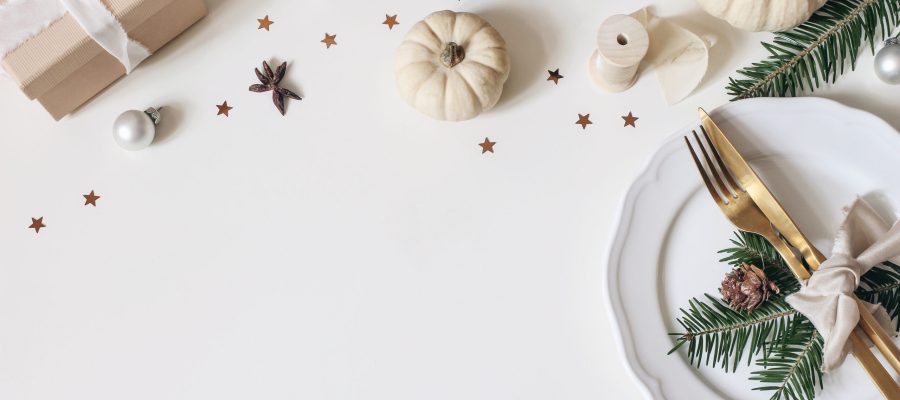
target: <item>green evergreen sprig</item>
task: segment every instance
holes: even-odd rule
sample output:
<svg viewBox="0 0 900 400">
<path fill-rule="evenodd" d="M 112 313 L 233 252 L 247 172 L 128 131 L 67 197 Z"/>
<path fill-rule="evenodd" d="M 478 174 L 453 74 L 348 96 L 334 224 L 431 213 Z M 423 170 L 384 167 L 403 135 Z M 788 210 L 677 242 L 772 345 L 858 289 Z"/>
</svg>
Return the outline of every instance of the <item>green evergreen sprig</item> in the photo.
<svg viewBox="0 0 900 400">
<path fill-rule="evenodd" d="M 676 320 L 685 331 L 669 334 L 676 337 L 676 344 L 668 353 L 676 352 L 683 345 L 688 344 L 687 354 L 691 364 L 721 366 L 734 372 L 747 355 L 746 362 L 749 366 L 753 357 L 762 353 L 766 355 L 770 337 L 781 337 L 798 314 L 784 301 L 784 297 L 799 290 L 799 285 L 775 249 L 761 236 L 744 232 L 737 232 L 731 242 L 734 246 L 718 251 L 725 256 L 720 261 L 736 266 L 746 263 L 758 266 L 781 290 L 780 294 L 771 296 L 769 300 L 751 313 L 739 312 L 732 309 L 721 299 L 707 294 L 704 300 L 691 299 L 687 310 L 681 309 L 682 317 Z"/>
<path fill-rule="evenodd" d="M 707 294 L 703 299 L 689 299 L 687 309 L 681 309 L 681 317 L 676 320 L 682 328 L 682 332 L 671 333 L 675 342 L 669 354 L 684 348 L 689 362 L 699 367 L 705 365 L 720 368 L 727 372 L 734 372 L 741 363 L 754 364 L 759 369 L 752 372 L 750 379 L 760 384 L 754 390 L 771 391 L 771 400 L 813 400 L 817 388 L 822 388 L 822 351 L 823 341 L 811 322 L 785 302 L 785 297 L 799 290 L 800 286 L 774 247 L 760 235 L 738 231 L 731 241 L 732 246 L 718 252 L 723 255 L 721 261 L 733 267 L 745 263 L 755 265 L 763 269 L 767 276 L 778 285 L 781 291 L 751 313 L 734 311 L 719 297 Z M 900 317 L 900 266 L 890 263 L 885 263 L 872 269 L 861 278 L 861 284 L 856 293 L 860 299 L 883 305 L 894 319 Z"/>
<path fill-rule="evenodd" d="M 848 64 L 851 70 L 855 68 L 859 52 L 867 42 L 873 53 L 878 39 L 887 37 L 900 23 L 900 0 L 829 0 L 808 21 L 791 30 L 776 33 L 772 43 L 761 43 L 770 54 L 767 58 L 737 71 L 738 79 L 730 78 L 727 90 L 734 100 L 756 97 L 793 96 L 806 91 L 811 92 L 825 83 L 835 82 L 838 76 L 844 73 Z"/>
<path fill-rule="evenodd" d="M 785 334 L 777 338 L 775 348 L 769 356 L 756 361 L 756 365 L 762 369 L 752 372 L 750 379 L 762 383 L 753 390 L 772 391 L 771 399 L 809 400 L 815 397 L 816 386 L 822 389 L 823 340 L 811 322 L 800 314 Z"/>
<path fill-rule="evenodd" d="M 771 299 L 751 313 L 734 311 L 724 301 L 707 294 L 704 301 L 691 299 L 687 310 L 681 309 L 682 316 L 677 321 L 685 331 L 669 335 L 677 336 L 675 346 L 669 351 L 669 355 L 687 343 L 687 354 L 690 362 L 700 367 L 701 363 L 714 367 L 721 366 L 733 373 L 744 358 L 749 366 L 752 357 L 766 352 L 770 337 L 782 337 L 797 316 L 797 312 L 788 305 L 780 295 Z"/>
<path fill-rule="evenodd" d="M 860 299 L 872 303 L 882 304 L 889 313 L 889 314 L 897 323 L 896 327 L 900 331 L 900 266 L 890 262 L 886 262 L 877 266 L 861 277 L 860 286 L 855 292 Z"/>
</svg>

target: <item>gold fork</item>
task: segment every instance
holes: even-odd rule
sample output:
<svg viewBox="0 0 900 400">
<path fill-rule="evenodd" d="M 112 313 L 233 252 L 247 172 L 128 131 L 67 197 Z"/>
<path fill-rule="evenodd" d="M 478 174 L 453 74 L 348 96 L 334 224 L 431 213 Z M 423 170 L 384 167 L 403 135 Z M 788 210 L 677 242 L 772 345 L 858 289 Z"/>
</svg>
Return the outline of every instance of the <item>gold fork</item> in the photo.
<svg viewBox="0 0 900 400">
<path fill-rule="evenodd" d="M 723 213 L 738 229 L 761 235 L 775 247 L 795 276 L 801 280 L 808 279 L 810 275 L 796 254 L 784 241 L 757 205 L 733 178 L 713 145 L 705 130 L 701 127 L 705 139 L 716 160 L 715 165 L 697 133 L 693 130 L 693 135 L 706 163 L 705 168 L 686 135 L 684 139 L 699 172 L 710 194 Z M 900 389 L 891 376 L 879 362 L 863 338 L 858 328 L 850 336 L 854 354 L 886 399 L 900 399 Z M 730 189 L 723 180 L 722 175 L 728 182 Z"/>
<path fill-rule="evenodd" d="M 764 183 L 737 150 L 711 117 L 702 108 L 698 110 L 701 116 L 702 129 L 717 157 L 724 162 L 725 168 L 768 219 L 775 230 L 784 241 L 802 255 L 810 269 L 817 270 L 826 259 L 802 232 Z M 877 321 L 860 300 L 856 299 L 861 319 L 858 324 L 872 341 L 895 371 L 900 372 L 900 348 L 893 342 L 892 337 Z"/>
</svg>

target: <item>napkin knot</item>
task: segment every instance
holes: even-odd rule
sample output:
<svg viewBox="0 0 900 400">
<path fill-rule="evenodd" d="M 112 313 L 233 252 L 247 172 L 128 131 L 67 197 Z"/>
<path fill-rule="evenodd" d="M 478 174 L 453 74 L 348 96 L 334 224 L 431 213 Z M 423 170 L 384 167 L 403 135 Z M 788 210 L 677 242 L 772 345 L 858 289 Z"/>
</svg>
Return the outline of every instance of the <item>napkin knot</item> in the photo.
<svg viewBox="0 0 900 400">
<path fill-rule="evenodd" d="M 877 264 L 900 256 L 900 229 L 897 224 L 891 226 L 881 219 L 868 203 L 858 198 L 846 211 L 846 216 L 837 233 L 831 257 L 821 264 L 819 269 L 802 285 L 800 290 L 786 299 L 789 304 L 811 321 L 824 339 L 823 353 L 823 366 L 826 373 L 843 364 L 850 349 L 848 340 L 860 317 L 860 311 L 854 293 L 860 282 L 860 277 Z M 893 324 L 885 309 L 879 305 L 862 302 L 865 307 L 886 330 L 893 332 Z"/>
<path fill-rule="evenodd" d="M 847 295 L 852 295 L 860 283 L 860 272 L 863 268 L 857 260 L 846 254 L 834 254 L 821 265 L 818 271 L 813 274 L 807 281 L 808 292 L 831 293 Z"/>
</svg>

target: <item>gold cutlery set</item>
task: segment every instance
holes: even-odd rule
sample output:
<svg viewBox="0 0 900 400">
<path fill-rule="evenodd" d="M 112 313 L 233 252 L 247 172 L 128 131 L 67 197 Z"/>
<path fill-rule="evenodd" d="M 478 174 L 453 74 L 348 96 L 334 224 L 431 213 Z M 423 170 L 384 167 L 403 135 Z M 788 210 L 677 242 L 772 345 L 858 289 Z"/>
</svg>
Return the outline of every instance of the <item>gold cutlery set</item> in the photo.
<svg viewBox="0 0 900 400">
<path fill-rule="evenodd" d="M 738 229 L 761 235 L 775 247 L 797 279 L 804 282 L 811 275 L 801 260 L 800 255 L 812 271 L 816 271 L 825 258 L 803 234 L 772 193 L 706 112 L 700 108 L 701 123 L 700 132 L 693 130 L 694 146 L 686 135 L 685 142 L 710 194 L 723 213 Z M 900 373 L 900 350 L 892 340 L 893 333 L 887 333 L 857 298 L 860 314 L 859 324 L 849 339 L 853 354 L 886 399 L 900 399 L 900 388 L 891 375 L 874 355 L 864 337 L 868 338 L 877 347 L 894 370 Z M 702 157 L 698 156 L 695 145 Z"/>
</svg>

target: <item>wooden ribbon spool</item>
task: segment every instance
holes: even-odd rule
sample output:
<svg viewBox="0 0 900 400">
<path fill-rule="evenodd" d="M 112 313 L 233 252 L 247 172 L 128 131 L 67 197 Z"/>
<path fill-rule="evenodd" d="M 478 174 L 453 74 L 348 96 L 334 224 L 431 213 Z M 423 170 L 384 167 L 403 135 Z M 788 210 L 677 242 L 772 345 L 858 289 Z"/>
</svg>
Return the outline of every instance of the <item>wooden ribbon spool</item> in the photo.
<svg viewBox="0 0 900 400">
<path fill-rule="evenodd" d="M 641 22 L 629 15 L 612 15 L 602 23 L 598 30 L 597 39 L 597 48 L 590 59 L 589 72 L 594 83 L 603 89 L 612 92 L 621 92 L 631 87 L 636 80 L 638 68 L 641 61 L 646 55 L 649 47 L 649 34 Z"/>
</svg>

